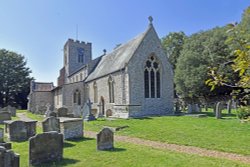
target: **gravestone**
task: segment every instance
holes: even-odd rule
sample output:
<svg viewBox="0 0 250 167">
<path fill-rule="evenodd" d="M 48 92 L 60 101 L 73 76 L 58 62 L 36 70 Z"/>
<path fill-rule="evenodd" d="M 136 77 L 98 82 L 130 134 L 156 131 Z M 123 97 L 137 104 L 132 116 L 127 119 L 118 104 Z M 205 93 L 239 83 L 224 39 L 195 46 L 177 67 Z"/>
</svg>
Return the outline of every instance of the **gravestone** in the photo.
<svg viewBox="0 0 250 167">
<path fill-rule="evenodd" d="M 0 112 L 7 112 L 11 114 L 11 116 L 14 116 L 15 118 L 16 114 L 16 108 L 15 107 L 11 107 L 9 104 L 8 106 L 0 109 Z"/>
<path fill-rule="evenodd" d="M 6 111 L 2 112 L 0 112 L 0 121 L 1 125 L 5 120 L 11 120 L 11 113 L 10 113 Z"/>
<path fill-rule="evenodd" d="M 195 105 L 193 104 L 188 104 L 188 113 L 190 114 L 194 112 L 195 112 Z"/>
<path fill-rule="evenodd" d="M 0 128 L 0 143 L 4 142 L 4 129 L 2 128 Z"/>
<path fill-rule="evenodd" d="M 52 131 L 60 132 L 60 126 L 59 119 L 55 117 L 49 117 L 47 118 L 42 122 L 43 132 L 47 132 Z"/>
<path fill-rule="evenodd" d="M 96 120 L 96 119 L 93 113 L 92 112 L 92 108 L 91 110 L 92 106 L 91 108 L 92 102 L 91 103 L 90 99 L 88 99 L 83 108 L 83 116 L 84 120 L 89 121 Z"/>
<path fill-rule="evenodd" d="M 52 112 L 51 109 L 51 105 L 48 103 L 46 106 L 47 110 L 46 108 L 45 115 L 45 117 L 49 117 L 51 112 Z"/>
<path fill-rule="evenodd" d="M 232 100 L 228 100 L 227 104 L 227 108 L 228 114 L 231 114 Z"/>
<path fill-rule="evenodd" d="M 113 131 L 109 128 L 103 128 L 102 131 L 100 131 L 97 135 L 97 150 L 109 150 L 114 149 L 114 143 L 113 145 L 114 139 L 114 135 Z"/>
<path fill-rule="evenodd" d="M 221 101 L 220 103 L 219 101 L 216 105 L 216 119 L 221 119 L 222 117 L 222 113 L 221 115 L 222 109 Z"/>
<path fill-rule="evenodd" d="M 18 121 L 11 121 L 9 122 L 5 121 L 5 127 L 6 127 L 5 129 L 9 138 L 10 141 L 23 141 L 27 140 L 27 129 L 24 121 L 16 120 Z"/>
<path fill-rule="evenodd" d="M 51 116 L 56 117 L 57 117 L 57 116 L 56 112 L 52 111 L 49 115 L 49 117 L 53 117 Z"/>
<path fill-rule="evenodd" d="M 11 149 L 12 146 L 11 143 L 8 143 L 4 142 L 4 129 L 2 128 L 0 128 L 0 146 L 5 147 L 7 149 Z"/>
<path fill-rule="evenodd" d="M 82 113 L 81 106 L 79 105 L 74 105 L 73 108 L 73 113 L 74 117 L 80 117 L 78 118 L 82 117 Z"/>
<path fill-rule="evenodd" d="M 45 162 L 51 162 L 58 161 L 62 160 L 63 156 L 63 134 L 56 132 L 52 131 L 54 132 L 46 132 L 41 134 L 37 134 L 37 135 L 30 138 L 29 141 L 29 161 L 30 165 L 38 165 Z"/>
<path fill-rule="evenodd" d="M 60 117 L 67 117 L 68 111 L 69 110 L 65 107 L 60 107 L 62 108 L 58 108 L 57 112 L 57 116 Z"/>
<path fill-rule="evenodd" d="M 18 120 L 14 121 L 4 121 L 5 125 L 5 131 L 7 134 L 8 138 L 12 141 L 24 141 L 28 139 L 30 137 L 35 135 L 36 133 L 36 122 L 38 121 L 31 120 L 27 120 L 23 121 L 21 120 Z"/>
<path fill-rule="evenodd" d="M 11 150 L 9 150 L 4 147 L 0 146 L 0 167 L 18 167 L 20 166 L 19 162 L 20 164 L 20 155 L 15 153 Z"/>
</svg>

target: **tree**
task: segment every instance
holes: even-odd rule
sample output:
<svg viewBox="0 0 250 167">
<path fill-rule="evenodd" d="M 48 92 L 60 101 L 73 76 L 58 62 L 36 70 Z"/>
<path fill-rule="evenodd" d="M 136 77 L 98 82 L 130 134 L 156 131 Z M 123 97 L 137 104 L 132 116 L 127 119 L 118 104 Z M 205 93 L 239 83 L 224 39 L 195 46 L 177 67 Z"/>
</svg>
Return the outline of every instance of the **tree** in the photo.
<svg viewBox="0 0 250 167">
<path fill-rule="evenodd" d="M 239 99 L 245 100 L 250 99 L 250 6 L 244 12 L 240 24 L 229 24 L 227 32 L 228 36 L 227 42 L 230 46 L 232 51 L 233 57 L 223 63 L 223 67 L 231 68 L 232 71 L 238 76 L 239 80 L 230 80 L 223 72 L 218 70 L 218 68 L 211 66 L 209 73 L 210 78 L 206 82 L 207 85 L 211 86 L 211 90 L 213 90 L 217 87 L 219 88 L 223 86 L 229 87 L 234 89 L 234 95 Z"/>
<path fill-rule="evenodd" d="M 211 30 L 197 33 L 192 35 L 186 39 L 182 49 L 181 54 L 177 61 L 174 81 L 175 79 L 176 89 L 177 93 L 183 98 L 191 100 L 196 100 L 197 98 L 204 97 L 208 98 L 213 96 L 231 93 L 231 89 L 224 88 L 218 89 L 217 88 L 215 92 L 211 92 L 209 87 L 203 82 L 208 79 L 208 74 L 207 74 L 209 66 L 214 65 L 218 66 L 226 59 L 230 56 L 230 51 L 228 45 L 224 43 L 227 38 L 226 33 L 224 33 L 224 27 L 220 28 L 215 28 Z M 219 70 L 221 70 L 230 77 L 233 78 L 235 77 L 230 75 L 231 71 L 227 68 L 223 68 Z"/>
<path fill-rule="evenodd" d="M 174 71 L 175 70 L 178 57 L 180 56 L 180 53 L 183 47 L 186 36 L 184 32 L 170 32 L 169 34 L 162 38 L 162 44 L 165 51 L 168 56 L 170 62 L 173 67 Z"/>
<path fill-rule="evenodd" d="M 1 49 L 0 52 L 0 102 L 0 106 L 4 107 L 5 106 L 9 105 L 20 106 L 24 107 L 27 102 L 27 96 L 29 92 L 29 85 L 32 78 L 29 76 L 31 72 L 29 68 L 27 67 L 26 66 L 26 62 L 24 56 L 21 55 L 14 52 L 8 51 L 4 49 Z"/>
</svg>

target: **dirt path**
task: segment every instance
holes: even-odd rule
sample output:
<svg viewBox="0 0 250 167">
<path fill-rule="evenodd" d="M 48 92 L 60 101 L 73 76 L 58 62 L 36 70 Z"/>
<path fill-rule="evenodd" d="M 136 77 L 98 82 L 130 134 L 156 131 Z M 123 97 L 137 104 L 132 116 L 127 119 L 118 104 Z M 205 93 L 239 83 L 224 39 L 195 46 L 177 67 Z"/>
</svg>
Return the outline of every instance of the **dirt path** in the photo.
<svg viewBox="0 0 250 167">
<path fill-rule="evenodd" d="M 161 142 L 147 140 L 138 138 L 125 136 L 121 136 L 115 135 L 115 141 L 127 142 L 130 143 L 138 145 L 146 146 L 158 149 L 165 150 L 175 151 L 189 154 L 193 154 L 201 156 L 211 157 L 216 158 L 225 159 L 237 161 L 240 161 L 244 163 L 250 164 L 250 156 L 246 156 L 238 154 L 232 153 L 220 152 L 222 151 L 209 150 L 202 148 L 191 146 L 187 146 L 174 144 L 170 144 Z M 95 138 L 96 138 L 96 133 L 94 132 L 88 131 L 84 131 L 84 135 L 88 137 Z"/>
<path fill-rule="evenodd" d="M 156 141 L 152 141 L 133 137 L 115 135 L 115 141 L 125 142 L 154 148 L 163 150 L 167 150 L 185 153 L 189 154 L 193 154 L 201 156 L 211 157 L 216 158 L 225 159 L 243 162 L 243 163 L 250 164 L 250 156 L 240 155 L 241 154 L 230 153 L 213 150 L 209 150 L 202 148 L 191 146 L 187 146 L 174 144 L 170 144 Z M 96 138 L 96 132 L 88 131 L 84 131 L 84 136 L 94 138 Z M 26 116 L 26 113 L 17 113 L 17 116 L 22 120 L 29 120 L 31 119 Z"/>
</svg>

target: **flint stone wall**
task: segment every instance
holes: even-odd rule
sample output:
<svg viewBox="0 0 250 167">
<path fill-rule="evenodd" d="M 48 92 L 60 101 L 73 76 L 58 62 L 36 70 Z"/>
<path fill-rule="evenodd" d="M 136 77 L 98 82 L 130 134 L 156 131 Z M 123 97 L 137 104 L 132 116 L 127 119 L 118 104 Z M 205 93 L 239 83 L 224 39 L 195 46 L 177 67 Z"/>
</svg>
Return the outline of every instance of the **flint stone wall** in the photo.
<svg viewBox="0 0 250 167">
<path fill-rule="evenodd" d="M 62 117 L 58 118 L 60 119 L 60 132 L 64 135 L 64 139 L 79 138 L 83 137 L 83 119 L 79 118 L 73 118 Z"/>
</svg>

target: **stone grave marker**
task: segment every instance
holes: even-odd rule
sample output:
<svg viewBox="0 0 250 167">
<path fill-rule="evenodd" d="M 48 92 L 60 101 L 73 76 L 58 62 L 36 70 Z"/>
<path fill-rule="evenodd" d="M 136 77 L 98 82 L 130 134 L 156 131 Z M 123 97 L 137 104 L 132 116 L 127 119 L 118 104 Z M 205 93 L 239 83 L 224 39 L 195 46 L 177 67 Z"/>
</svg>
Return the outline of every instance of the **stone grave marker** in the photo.
<svg viewBox="0 0 250 167">
<path fill-rule="evenodd" d="M 2 123 L 6 120 L 11 120 L 11 113 L 10 113 L 6 111 L 2 112 L 0 112 L 0 123 Z"/>
<path fill-rule="evenodd" d="M 60 132 L 64 135 L 64 139 L 68 139 L 79 138 L 83 137 L 83 119 L 81 118 L 75 118 L 63 117 L 58 118 L 60 119 Z"/>
<path fill-rule="evenodd" d="M 11 121 L 9 122 L 5 121 L 5 123 L 6 131 L 11 142 L 12 141 L 23 141 L 27 140 L 27 129 L 24 121 L 16 120 L 18 121 Z"/>
<path fill-rule="evenodd" d="M 4 147 L 0 146 L 0 167 L 18 167 L 20 166 L 19 162 L 20 164 L 20 155 L 15 153 L 11 150 L 9 150 Z"/>
<path fill-rule="evenodd" d="M 63 156 L 63 134 L 56 132 L 52 131 L 54 132 L 46 132 L 41 134 L 37 134 L 37 135 L 30 138 L 29 141 L 29 161 L 30 165 L 38 165 L 45 162 L 58 161 L 62 160 Z"/>
<path fill-rule="evenodd" d="M 222 110 L 222 107 L 221 102 L 218 102 L 216 105 L 216 119 L 221 119 L 222 117 L 222 112 L 221 114 Z"/>
<path fill-rule="evenodd" d="M 49 115 L 49 117 L 53 117 L 51 116 L 56 117 L 57 117 L 57 116 L 56 112 L 52 111 Z"/>
<path fill-rule="evenodd" d="M 0 143 L 4 142 L 4 129 L 2 128 L 0 128 Z"/>
<path fill-rule="evenodd" d="M 47 132 L 52 131 L 60 132 L 60 123 L 58 118 L 56 117 L 49 117 L 47 118 L 42 122 L 43 132 Z"/>
<path fill-rule="evenodd" d="M 114 149 L 114 143 L 113 145 L 114 139 L 114 135 L 113 131 L 109 128 L 103 128 L 102 131 L 100 131 L 97 135 L 97 150 L 109 150 Z"/>
<path fill-rule="evenodd" d="M 60 107 L 62 108 L 58 108 L 57 112 L 57 116 L 60 117 L 67 117 L 68 111 L 69 110 L 65 107 Z"/>
</svg>

